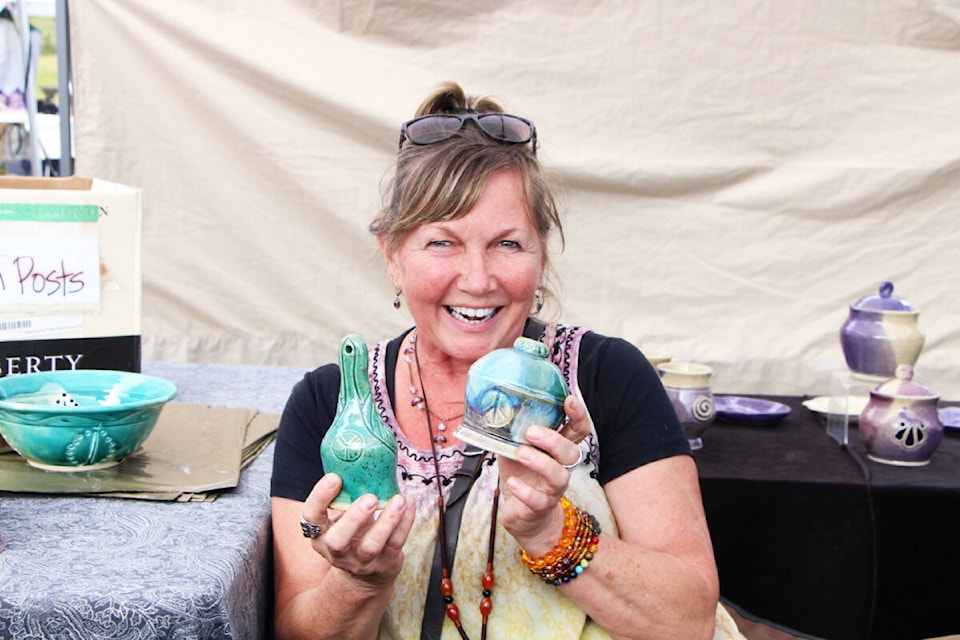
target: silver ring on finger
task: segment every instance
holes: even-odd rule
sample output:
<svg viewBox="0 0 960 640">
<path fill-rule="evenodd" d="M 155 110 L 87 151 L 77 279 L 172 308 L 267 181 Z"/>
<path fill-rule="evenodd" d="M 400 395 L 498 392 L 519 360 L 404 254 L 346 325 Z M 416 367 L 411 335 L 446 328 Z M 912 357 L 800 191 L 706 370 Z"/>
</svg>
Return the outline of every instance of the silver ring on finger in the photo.
<svg viewBox="0 0 960 640">
<path fill-rule="evenodd" d="M 563 464 L 563 467 L 569 471 L 571 471 L 576 468 L 582 464 L 585 458 L 585 454 L 583 448 L 578 443 L 577 448 L 578 452 L 578 456 L 577 460 L 573 463 L 569 465 Z"/>
<path fill-rule="evenodd" d="M 329 520 L 328 520 L 322 524 L 317 524 L 307 521 L 301 514 L 300 525 L 304 537 L 314 539 L 319 537 L 329 528 L 330 524 Z"/>
</svg>

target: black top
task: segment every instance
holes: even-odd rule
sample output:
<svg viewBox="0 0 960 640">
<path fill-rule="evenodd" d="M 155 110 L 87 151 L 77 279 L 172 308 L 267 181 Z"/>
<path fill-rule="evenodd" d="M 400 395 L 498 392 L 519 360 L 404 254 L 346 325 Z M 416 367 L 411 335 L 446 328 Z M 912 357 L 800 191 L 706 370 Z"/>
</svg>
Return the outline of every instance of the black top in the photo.
<svg viewBox="0 0 960 640">
<path fill-rule="evenodd" d="M 594 423 L 599 444 L 599 463 L 598 482 L 604 484 L 644 464 L 663 458 L 690 453 L 690 448 L 656 372 L 639 350 L 629 342 L 587 331 L 583 336 L 579 350 L 577 366 L 577 383 Z M 339 366 L 329 363 L 308 373 L 294 387 L 285 407 L 278 430 L 270 495 L 304 501 L 323 473 L 319 452 L 322 438 L 335 417 L 340 383 Z M 394 398 L 394 371 L 403 334 L 389 342 L 386 352 L 387 381 L 391 402 Z"/>
</svg>

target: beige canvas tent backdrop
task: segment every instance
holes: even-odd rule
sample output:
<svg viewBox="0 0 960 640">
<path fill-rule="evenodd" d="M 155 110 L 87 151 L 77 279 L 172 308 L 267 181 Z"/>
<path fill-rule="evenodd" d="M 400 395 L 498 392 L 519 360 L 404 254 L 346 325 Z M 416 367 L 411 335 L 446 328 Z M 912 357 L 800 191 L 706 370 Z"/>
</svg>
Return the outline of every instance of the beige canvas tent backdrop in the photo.
<svg viewBox="0 0 960 640">
<path fill-rule="evenodd" d="M 541 158 L 565 187 L 566 251 L 557 257 L 562 319 L 628 338 L 643 347 L 714 365 L 717 391 L 823 394 L 829 372 L 845 368 L 837 334 L 851 303 L 888 279 L 920 312 L 928 343 L 918 362 L 917 378 L 951 398 L 960 398 L 960 6 L 959 0 L 842 0 L 826 3 L 731 0 L 724 2 L 529 0 L 486 2 L 175 0 L 87 0 L 70 4 L 76 127 L 76 173 L 144 188 L 144 359 L 311 366 L 332 360 L 341 336 L 355 330 L 371 341 L 392 335 L 411 320 L 391 307 L 393 295 L 366 225 L 379 206 L 380 186 L 395 157 L 399 124 L 440 81 L 457 80 L 470 91 L 492 95 L 538 124 Z"/>
</svg>

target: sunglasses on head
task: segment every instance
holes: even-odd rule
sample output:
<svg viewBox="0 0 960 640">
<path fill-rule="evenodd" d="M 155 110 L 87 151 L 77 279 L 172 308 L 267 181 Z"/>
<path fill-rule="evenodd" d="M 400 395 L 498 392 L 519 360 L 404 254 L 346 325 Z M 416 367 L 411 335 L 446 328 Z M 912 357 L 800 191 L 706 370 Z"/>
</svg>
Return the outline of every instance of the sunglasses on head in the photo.
<svg viewBox="0 0 960 640">
<path fill-rule="evenodd" d="M 405 139 L 416 145 L 427 145 L 447 140 L 455 136 L 468 122 L 472 122 L 490 138 L 503 142 L 517 144 L 532 142 L 534 150 L 536 149 L 536 131 L 533 122 L 518 116 L 502 113 L 463 113 L 461 114 L 430 114 L 407 121 L 402 125 L 399 145 L 401 149 Z"/>
</svg>

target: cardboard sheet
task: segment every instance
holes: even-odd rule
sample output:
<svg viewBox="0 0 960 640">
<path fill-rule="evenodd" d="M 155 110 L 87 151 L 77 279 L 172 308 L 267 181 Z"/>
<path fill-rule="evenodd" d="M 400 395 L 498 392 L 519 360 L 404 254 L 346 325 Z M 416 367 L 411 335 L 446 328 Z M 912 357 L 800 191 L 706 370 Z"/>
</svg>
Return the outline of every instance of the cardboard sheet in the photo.
<svg viewBox="0 0 960 640">
<path fill-rule="evenodd" d="M 236 486 L 241 470 L 273 439 L 279 420 L 279 415 L 262 414 L 250 409 L 237 409 L 196 404 L 171 402 L 165 406 L 153 431 L 140 449 L 115 467 L 91 472 L 52 472 L 34 468 L 14 452 L 0 454 L 0 491 L 71 494 L 98 494 L 119 497 L 158 500 L 195 500 L 216 498 L 216 491 Z"/>
</svg>

